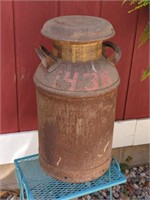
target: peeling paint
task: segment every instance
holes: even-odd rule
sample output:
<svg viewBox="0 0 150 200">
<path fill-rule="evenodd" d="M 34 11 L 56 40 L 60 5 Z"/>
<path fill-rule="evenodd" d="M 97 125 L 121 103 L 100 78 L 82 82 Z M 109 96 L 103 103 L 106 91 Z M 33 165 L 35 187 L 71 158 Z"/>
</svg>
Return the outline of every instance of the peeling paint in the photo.
<svg viewBox="0 0 150 200">
<path fill-rule="evenodd" d="M 26 74 L 25 69 L 22 65 L 20 75 L 20 80 L 24 80 L 25 78 L 25 72 Z"/>
<path fill-rule="evenodd" d="M 78 135 L 82 134 L 83 126 L 83 120 L 84 119 L 80 118 L 78 119 L 77 120 L 76 131 L 77 135 Z"/>
<path fill-rule="evenodd" d="M 105 152 L 110 142 L 109 140 L 104 148 L 104 152 Z"/>
<path fill-rule="evenodd" d="M 59 157 L 59 159 L 56 165 L 59 166 L 59 165 L 61 161 L 61 157 Z"/>
<path fill-rule="evenodd" d="M 96 70 L 94 65 L 92 60 L 92 67 L 93 71 L 97 72 L 97 70 Z"/>
</svg>

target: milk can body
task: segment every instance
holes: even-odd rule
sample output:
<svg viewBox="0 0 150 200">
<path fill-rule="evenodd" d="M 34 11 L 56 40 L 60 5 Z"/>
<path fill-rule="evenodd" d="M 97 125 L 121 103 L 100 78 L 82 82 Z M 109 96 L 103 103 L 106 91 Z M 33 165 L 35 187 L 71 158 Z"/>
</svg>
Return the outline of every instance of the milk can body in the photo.
<svg viewBox="0 0 150 200">
<path fill-rule="evenodd" d="M 43 55 L 39 55 L 42 61 L 35 74 L 34 79 L 36 86 L 38 118 L 39 146 L 39 158 L 42 168 L 52 177 L 68 182 L 83 182 L 92 180 L 97 178 L 105 173 L 109 166 L 111 161 L 112 143 L 117 91 L 118 86 L 120 81 L 118 73 L 114 65 L 120 58 L 120 50 L 117 46 L 110 42 L 102 42 L 107 38 L 113 35 L 114 31 L 110 23 L 100 18 L 85 16 L 66 16 L 56 18 L 47 22 L 42 29 L 43 34 L 53 39 L 53 48 L 52 53 L 48 52 L 42 47 Z M 105 57 L 105 47 L 111 47 L 115 53 L 111 60 Z M 104 21 L 109 34 L 98 32 L 95 34 L 97 26 L 102 26 Z M 65 28 L 70 31 L 65 33 Z M 87 27 L 84 25 L 87 20 Z"/>
</svg>

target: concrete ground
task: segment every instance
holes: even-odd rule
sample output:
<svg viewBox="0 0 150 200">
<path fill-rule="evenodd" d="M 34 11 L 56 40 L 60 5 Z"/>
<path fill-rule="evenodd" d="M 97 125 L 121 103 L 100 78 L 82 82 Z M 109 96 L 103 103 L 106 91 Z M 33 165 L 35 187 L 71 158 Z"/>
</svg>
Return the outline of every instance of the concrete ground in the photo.
<svg viewBox="0 0 150 200">
<path fill-rule="evenodd" d="M 3 189 L 7 190 L 11 190 L 16 189 L 18 188 L 15 175 L 15 168 L 14 164 L 8 164 L 4 165 L 0 165 L 0 189 L 3 190 Z"/>
<path fill-rule="evenodd" d="M 120 163 L 125 163 L 127 158 L 129 157 L 132 158 L 128 163 L 130 165 L 138 165 L 146 163 L 149 163 L 150 159 L 150 145 L 138 145 L 140 146 L 135 146 L 120 148 L 113 149 L 113 157 L 115 157 L 118 161 Z M 15 174 L 15 169 L 14 164 L 7 164 L 5 165 L 0 165 L 0 190 L 13 190 L 18 188 L 16 181 Z"/>
</svg>

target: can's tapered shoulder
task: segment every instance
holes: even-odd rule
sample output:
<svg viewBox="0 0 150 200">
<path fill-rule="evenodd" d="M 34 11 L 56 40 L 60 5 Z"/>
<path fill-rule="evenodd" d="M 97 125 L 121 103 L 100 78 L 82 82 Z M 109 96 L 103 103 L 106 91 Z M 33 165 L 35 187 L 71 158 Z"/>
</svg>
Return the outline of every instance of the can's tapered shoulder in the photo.
<svg viewBox="0 0 150 200">
<path fill-rule="evenodd" d="M 92 41 L 105 40 L 114 36 L 115 32 L 111 23 L 106 20 L 102 18 L 91 16 L 73 15 L 69 16 L 63 16 L 54 18 L 47 21 L 44 25 L 41 31 L 43 35 L 47 37 L 55 40 L 59 40 L 71 42 L 88 42 Z"/>
</svg>

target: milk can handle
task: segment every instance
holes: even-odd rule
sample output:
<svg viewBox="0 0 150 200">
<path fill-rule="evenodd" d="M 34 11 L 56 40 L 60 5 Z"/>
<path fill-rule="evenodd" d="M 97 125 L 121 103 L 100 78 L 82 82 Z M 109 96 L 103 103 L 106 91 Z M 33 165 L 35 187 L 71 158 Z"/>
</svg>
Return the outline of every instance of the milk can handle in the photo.
<svg viewBox="0 0 150 200">
<path fill-rule="evenodd" d="M 115 64 L 120 60 L 121 56 L 121 50 L 118 46 L 113 43 L 109 41 L 105 41 L 107 42 L 103 42 L 103 47 L 106 48 L 104 47 L 109 47 L 113 49 L 115 51 L 113 55 L 108 58 L 107 57 L 105 54 L 105 50 L 104 48 L 103 54 L 104 56 L 114 64 Z"/>
<path fill-rule="evenodd" d="M 40 45 L 40 48 L 39 49 L 35 49 L 37 54 L 39 57 L 43 65 L 48 71 L 48 72 L 52 72 L 53 71 L 58 67 L 58 63 L 57 62 L 58 58 L 48 51 L 44 46 Z"/>
</svg>

